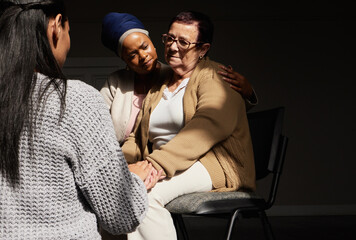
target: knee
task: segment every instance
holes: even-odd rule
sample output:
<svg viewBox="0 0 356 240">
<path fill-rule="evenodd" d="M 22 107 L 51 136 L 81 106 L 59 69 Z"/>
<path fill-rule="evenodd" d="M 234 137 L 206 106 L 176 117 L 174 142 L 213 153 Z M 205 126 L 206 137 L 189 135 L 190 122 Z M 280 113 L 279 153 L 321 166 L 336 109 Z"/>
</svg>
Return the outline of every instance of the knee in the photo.
<svg viewBox="0 0 356 240">
<path fill-rule="evenodd" d="M 148 196 L 149 206 L 155 206 L 160 205 L 158 206 L 164 207 L 166 203 L 164 202 L 164 198 L 158 193 L 154 191 L 152 191 L 148 193 Z"/>
</svg>

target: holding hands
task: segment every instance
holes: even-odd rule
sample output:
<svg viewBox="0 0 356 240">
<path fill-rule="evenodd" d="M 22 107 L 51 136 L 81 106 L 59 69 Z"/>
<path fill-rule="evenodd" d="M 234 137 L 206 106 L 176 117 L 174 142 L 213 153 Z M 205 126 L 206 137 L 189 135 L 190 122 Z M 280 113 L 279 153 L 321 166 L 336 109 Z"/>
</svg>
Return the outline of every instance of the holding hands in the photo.
<svg viewBox="0 0 356 240">
<path fill-rule="evenodd" d="M 138 161 L 137 163 L 127 165 L 130 171 L 130 172 L 134 173 L 139 176 L 144 183 L 146 187 L 147 190 L 153 188 L 158 181 L 164 178 L 162 175 L 163 170 L 158 171 L 153 167 L 151 163 L 150 163 L 146 160 L 142 161 Z"/>
<path fill-rule="evenodd" d="M 162 175 L 163 171 L 162 169 L 158 171 L 153 167 L 150 173 L 146 179 L 144 183 L 145 183 L 146 187 L 148 190 L 154 187 L 156 183 L 160 180 L 164 179 L 165 177 L 166 176 Z"/>
</svg>

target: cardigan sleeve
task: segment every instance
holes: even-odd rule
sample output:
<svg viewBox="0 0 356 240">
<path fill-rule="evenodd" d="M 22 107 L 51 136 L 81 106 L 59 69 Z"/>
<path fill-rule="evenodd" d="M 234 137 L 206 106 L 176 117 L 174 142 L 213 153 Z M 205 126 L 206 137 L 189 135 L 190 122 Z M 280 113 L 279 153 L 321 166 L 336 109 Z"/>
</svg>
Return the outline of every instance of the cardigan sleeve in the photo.
<svg viewBox="0 0 356 240">
<path fill-rule="evenodd" d="M 134 163 L 138 161 L 142 160 L 141 155 L 141 153 L 138 145 L 136 142 L 135 134 L 132 132 L 126 140 L 122 146 L 122 150 L 124 154 L 126 160 L 128 164 Z"/>
<path fill-rule="evenodd" d="M 105 100 L 110 110 L 112 120 L 114 124 L 114 127 L 117 139 L 120 144 L 124 143 L 126 130 L 131 114 L 132 102 L 132 98 L 134 89 L 134 85 L 133 81 L 134 73 L 125 69 L 121 69 L 115 72 L 114 72 L 109 75 L 108 79 L 100 91 L 101 94 Z"/>
<path fill-rule="evenodd" d="M 100 91 L 100 92 L 108 106 L 111 109 L 112 104 L 114 99 L 115 93 L 115 87 L 112 87 L 112 83 L 113 84 L 110 80 L 110 78 L 108 78 L 105 82 L 103 86 Z"/>
<path fill-rule="evenodd" d="M 248 111 L 250 110 L 258 104 L 258 98 L 256 93 L 254 89 L 252 89 L 253 91 L 252 96 L 250 98 L 246 98 L 245 101 L 246 110 Z"/>
<path fill-rule="evenodd" d="M 189 110 L 194 114 L 191 119 L 171 141 L 151 153 L 147 158 L 158 169 L 163 168 L 167 176 L 171 177 L 175 175 L 177 171 L 185 170 L 202 157 L 218 143 L 228 138 L 233 132 L 238 124 L 239 114 L 246 114 L 245 103 L 240 94 L 231 89 L 228 84 L 221 80 L 216 71 L 212 68 L 202 69 L 195 79 L 191 78 L 192 83 L 188 84 L 184 98 L 190 99 L 188 104 L 183 105 L 185 114 L 189 114 Z"/>
</svg>

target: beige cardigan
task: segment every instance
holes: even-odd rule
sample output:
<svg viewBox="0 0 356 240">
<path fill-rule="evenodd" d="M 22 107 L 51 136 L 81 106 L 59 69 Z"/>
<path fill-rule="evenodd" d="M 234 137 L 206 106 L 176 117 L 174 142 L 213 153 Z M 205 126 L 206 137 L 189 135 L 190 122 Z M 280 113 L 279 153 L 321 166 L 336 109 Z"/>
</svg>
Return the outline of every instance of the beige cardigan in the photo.
<svg viewBox="0 0 356 240">
<path fill-rule="evenodd" d="M 171 141 L 150 153 L 148 144 L 149 124 L 150 114 L 160 101 L 163 91 L 167 85 L 168 80 L 161 86 L 153 87 L 147 95 L 137 119 L 135 129 L 124 144 L 122 149 L 128 162 L 133 162 L 144 159 L 149 160 L 156 169 L 163 169 L 167 177 L 172 177 L 176 174 L 187 169 L 197 161 L 201 162 L 209 172 L 213 183 L 214 191 L 234 191 L 242 188 L 251 190 L 255 190 L 255 170 L 252 145 L 246 113 L 245 103 L 240 94 L 230 88 L 229 84 L 223 81 L 217 72 L 219 64 L 206 58 L 200 61 L 190 78 L 183 98 L 184 120 L 184 126 L 180 131 Z"/>
</svg>

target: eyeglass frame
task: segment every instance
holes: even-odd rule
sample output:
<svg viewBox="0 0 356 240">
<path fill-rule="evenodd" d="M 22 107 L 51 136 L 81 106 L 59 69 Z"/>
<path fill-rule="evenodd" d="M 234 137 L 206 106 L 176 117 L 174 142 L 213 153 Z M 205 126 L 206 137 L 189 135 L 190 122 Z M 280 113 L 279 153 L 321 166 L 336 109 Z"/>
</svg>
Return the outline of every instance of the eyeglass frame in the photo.
<svg viewBox="0 0 356 240">
<path fill-rule="evenodd" d="M 169 45 L 170 47 L 175 41 L 176 43 L 178 48 L 185 50 L 188 50 L 191 44 L 205 44 L 202 42 L 191 42 L 187 40 L 183 39 L 181 39 L 173 38 L 173 36 L 169 34 L 162 34 L 161 39 L 162 37 L 162 43 L 165 44 Z M 185 48 L 180 45 L 179 40 L 184 40 L 182 41 L 188 42 L 188 46 Z M 167 37 L 171 37 L 173 39 L 171 44 L 170 42 L 170 44 L 166 43 L 166 40 L 163 39 L 166 38 L 167 40 Z"/>
</svg>

